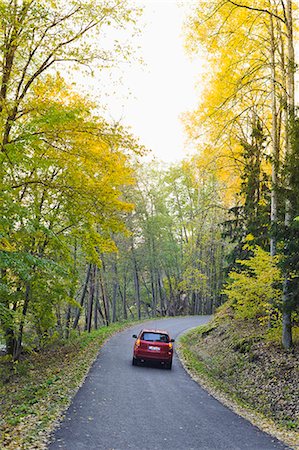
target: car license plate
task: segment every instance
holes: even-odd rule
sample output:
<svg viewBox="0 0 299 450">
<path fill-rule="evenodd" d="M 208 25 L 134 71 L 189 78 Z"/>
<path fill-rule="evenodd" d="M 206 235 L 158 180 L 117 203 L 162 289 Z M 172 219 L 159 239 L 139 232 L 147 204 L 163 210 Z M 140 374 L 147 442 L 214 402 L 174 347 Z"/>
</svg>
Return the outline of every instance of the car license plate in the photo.
<svg viewBox="0 0 299 450">
<path fill-rule="evenodd" d="M 158 351 L 160 351 L 160 347 L 153 346 L 149 346 L 149 350 Z"/>
</svg>

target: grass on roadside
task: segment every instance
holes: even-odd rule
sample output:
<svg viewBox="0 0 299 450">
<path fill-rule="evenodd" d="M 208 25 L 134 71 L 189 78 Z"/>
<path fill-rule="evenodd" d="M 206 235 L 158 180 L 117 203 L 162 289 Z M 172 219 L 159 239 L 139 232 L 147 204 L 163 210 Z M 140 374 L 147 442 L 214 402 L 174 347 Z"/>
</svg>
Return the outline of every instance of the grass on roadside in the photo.
<svg viewBox="0 0 299 450">
<path fill-rule="evenodd" d="M 0 357 L 0 373 L 4 382 L 0 384 L 0 447 L 8 450 L 25 449 L 31 450 L 45 448 L 49 434 L 61 416 L 62 412 L 66 409 L 75 393 L 82 383 L 102 344 L 116 332 L 135 324 L 136 322 L 113 323 L 108 327 L 103 327 L 90 333 L 85 332 L 61 344 L 56 345 L 37 353 L 33 353 L 23 357 L 21 361 L 14 366 L 14 374 L 8 373 L 12 366 L 8 362 L 6 356 Z"/>
</svg>

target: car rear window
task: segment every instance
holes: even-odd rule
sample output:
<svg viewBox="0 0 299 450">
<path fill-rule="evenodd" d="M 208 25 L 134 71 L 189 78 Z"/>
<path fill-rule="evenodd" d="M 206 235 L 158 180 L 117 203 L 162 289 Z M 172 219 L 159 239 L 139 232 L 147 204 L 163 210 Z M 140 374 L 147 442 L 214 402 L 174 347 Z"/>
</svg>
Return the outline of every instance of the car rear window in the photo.
<svg viewBox="0 0 299 450">
<path fill-rule="evenodd" d="M 169 342 L 169 338 L 168 335 L 160 333 L 148 332 L 144 332 L 141 338 L 142 340 L 149 341 L 154 342 L 152 341 L 160 342 L 164 342 L 168 343 Z"/>
</svg>

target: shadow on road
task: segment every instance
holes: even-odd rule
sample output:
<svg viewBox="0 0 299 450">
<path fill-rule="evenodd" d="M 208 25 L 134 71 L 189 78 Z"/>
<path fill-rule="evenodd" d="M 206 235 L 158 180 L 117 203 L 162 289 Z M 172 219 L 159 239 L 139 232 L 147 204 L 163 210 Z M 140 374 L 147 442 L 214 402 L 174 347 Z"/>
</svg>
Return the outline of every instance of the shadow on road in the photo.
<svg viewBox="0 0 299 450">
<path fill-rule="evenodd" d="M 135 366 L 136 370 L 137 370 L 142 367 L 152 369 L 159 369 L 164 371 L 168 371 L 168 370 L 165 364 L 160 362 L 152 361 L 154 362 L 149 361 L 145 361 L 143 362 L 138 362 L 138 365 Z"/>
</svg>

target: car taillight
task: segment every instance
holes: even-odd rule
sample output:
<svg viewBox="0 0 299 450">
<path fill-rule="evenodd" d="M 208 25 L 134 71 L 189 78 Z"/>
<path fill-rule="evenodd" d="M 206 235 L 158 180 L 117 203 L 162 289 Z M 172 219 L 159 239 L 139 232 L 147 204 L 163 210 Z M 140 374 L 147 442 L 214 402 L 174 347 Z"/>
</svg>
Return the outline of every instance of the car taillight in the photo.
<svg viewBox="0 0 299 450">
<path fill-rule="evenodd" d="M 167 344 L 169 345 L 169 349 L 172 349 L 173 346 L 172 343 Z"/>
<path fill-rule="evenodd" d="M 136 343 L 135 344 L 136 347 L 139 347 L 140 345 L 140 339 L 137 339 Z"/>
</svg>

